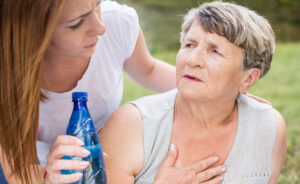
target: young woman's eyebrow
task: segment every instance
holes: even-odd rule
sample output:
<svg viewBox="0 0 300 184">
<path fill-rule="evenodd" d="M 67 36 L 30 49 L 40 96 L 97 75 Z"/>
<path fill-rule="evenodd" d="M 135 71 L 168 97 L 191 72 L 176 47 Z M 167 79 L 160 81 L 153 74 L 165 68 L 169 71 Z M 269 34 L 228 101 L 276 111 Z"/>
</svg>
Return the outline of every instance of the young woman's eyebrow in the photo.
<svg viewBox="0 0 300 184">
<path fill-rule="evenodd" d="M 81 15 L 81 16 L 78 17 L 71 20 L 67 21 L 67 23 L 70 23 L 78 19 L 85 18 L 93 11 L 90 11 L 86 13 Z"/>
</svg>

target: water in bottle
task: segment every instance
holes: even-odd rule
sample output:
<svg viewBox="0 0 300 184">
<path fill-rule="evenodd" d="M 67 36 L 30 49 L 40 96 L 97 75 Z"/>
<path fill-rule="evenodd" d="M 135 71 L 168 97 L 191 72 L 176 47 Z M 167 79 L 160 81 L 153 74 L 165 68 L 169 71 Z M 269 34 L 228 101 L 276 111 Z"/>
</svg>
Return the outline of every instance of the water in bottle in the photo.
<svg viewBox="0 0 300 184">
<path fill-rule="evenodd" d="M 86 169 L 82 170 L 62 170 L 61 173 L 64 174 L 70 174 L 78 172 L 82 172 L 83 176 L 80 180 L 72 184 L 106 184 L 107 182 L 104 163 L 103 154 L 100 141 L 87 107 L 87 101 L 88 99 L 87 92 L 75 92 L 71 95 L 74 103 L 74 106 L 72 114 L 65 134 L 74 136 L 78 138 L 84 142 L 84 148 L 90 151 L 90 155 L 85 158 L 66 156 L 62 159 L 73 159 L 80 160 L 89 161 L 89 165 Z"/>
</svg>

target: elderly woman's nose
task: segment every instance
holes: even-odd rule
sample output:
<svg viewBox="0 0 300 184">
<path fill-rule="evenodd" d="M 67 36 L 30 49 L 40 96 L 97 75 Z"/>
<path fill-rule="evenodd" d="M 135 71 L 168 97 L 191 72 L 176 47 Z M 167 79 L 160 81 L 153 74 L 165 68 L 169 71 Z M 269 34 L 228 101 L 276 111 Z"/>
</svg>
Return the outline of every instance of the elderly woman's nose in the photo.
<svg viewBox="0 0 300 184">
<path fill-rule="evenodd" d="M 191 53 L 187 59 L 186 62 L 189 66 L 194 67 L 201 67 L 201 68 L 205 67 L 205 62 L 203 56 L 203 52 L 202 54 L 199 50 L 198 52 L 196 51 L 192 53 Z"/>
<path fill-rule="evenodd" d="M 105 27 L 104 24 L 103 24 L 100 16 L 99 13 L 94 13 L 92 19 L 91 23 L 90 32 L 89 30 L 90 35 L 94 36 L 95 35 L 103 35 L 105 31 Z"/>
</svg>

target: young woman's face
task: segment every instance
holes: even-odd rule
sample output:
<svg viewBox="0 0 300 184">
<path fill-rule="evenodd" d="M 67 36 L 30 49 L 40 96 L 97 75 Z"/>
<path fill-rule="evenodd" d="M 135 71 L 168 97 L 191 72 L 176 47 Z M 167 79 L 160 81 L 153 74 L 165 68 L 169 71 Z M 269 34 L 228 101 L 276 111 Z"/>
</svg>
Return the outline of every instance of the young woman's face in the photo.
<svg viewBox="0 0 300 184">
<path fill-rule="evenodd" d="M 52 39 L 46 53 L 46 59 L 49 57 L 75 58 L 80 59 L 80 58 L 89 59 L 95 50 L 95 47 L 98 40 L 98 36 L 104 34 L 105 28 L 101 20 L 101 11 L 100 6 L 101 0 L 67 0 L 62 12 L 62 14 L 57 27 L 55 31 Z"/>
</svg>

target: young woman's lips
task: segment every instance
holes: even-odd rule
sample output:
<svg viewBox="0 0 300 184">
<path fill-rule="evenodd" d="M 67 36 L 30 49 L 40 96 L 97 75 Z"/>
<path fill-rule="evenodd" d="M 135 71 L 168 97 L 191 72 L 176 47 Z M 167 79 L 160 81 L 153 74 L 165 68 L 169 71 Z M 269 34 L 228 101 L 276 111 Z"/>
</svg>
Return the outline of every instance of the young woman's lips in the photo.
<svg viewBox="0 0 300 184">
<path fill-rule="evenodd" d="M 98 41 L 98 38 L 95 42 L 89 45 L 85 46 L 85 48 L 92 48 L 96 46 Z"/>
<path fill-rule="evenodd" d="M 196 77 L 189 75 L 184 75 L 183 77 L 188 80 L 190 80 L 196 82 L 204 82 L 202 80 Z"/>
<path fill-rule="evenodd" d="M 92 48 L 96 46 L 97 42 L 94 43 L 86 46 L 84 47 L 86 48 Z"/>
</svg>

